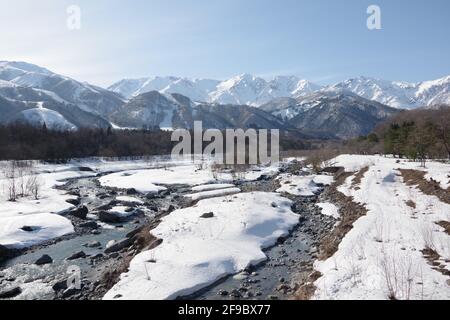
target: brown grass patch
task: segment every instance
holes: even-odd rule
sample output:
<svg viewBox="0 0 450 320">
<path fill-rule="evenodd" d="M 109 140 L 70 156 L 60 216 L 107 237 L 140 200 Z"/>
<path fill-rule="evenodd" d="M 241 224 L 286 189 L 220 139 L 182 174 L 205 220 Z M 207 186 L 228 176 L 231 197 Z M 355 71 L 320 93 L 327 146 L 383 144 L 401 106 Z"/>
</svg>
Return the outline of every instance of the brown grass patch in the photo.
<svg viewBox="0 0 450 320">
<path fill-rule="evenodd" d="M 359 172 L 355 174 L 355 176 L 352 181 L 352 183 L 351 185 L 353 189 L 358 190 L 361 183 L 362 179 L 367 172 L 368 172 L 369 168 L 368 166 L 363 168 L 359 171 Z"/>
<path fill-rule="evenodd" d="M 355 202 L 354 201 L 353 197 L 348 197 L 338 191 L 337 188 L 344 183 L 347 178 L 353 174 L 344 172 L 336 176 L 336 180 L 325 193 L 326 197 L 331 199 L 331 201 L 339 207 L 339 213 L 341 217 L 341 221 L 333 230 L 329 235 L 323 238 L 319 247 L 319 260 L 325 260 L 331 257 L 337 252 L 339 244 L 349 231 L 353 229 L 353 225 L 358 219 L 367 214 L 367 209 L 362 205 Z M 367 168 L 365 168 L 358 173 L 361 178 L 365 174 L 360 172 L 367 172 Z"/>
<path fill-rule="evenodd" d="M 159 225 L 160 221 L 156 221 L 148 225 L 143 226 L 135 231 L 128 234 L 128 237 L 132 239 L 132 247 L 136 250 L 136 254 L 145 251 L 153 249 L 160 245 L 162 242 L 162 240 L 157 238 L 151 234 L 151 231 Z M 123 259 L 119 266 L 115 265 L 104 273 L 101 280 L 102 288 L 105 292 L 111 289 L 119 280 L 121 274 L 127 272 L 131 261 L 135 255 L 131 255 L 123 254 Z"/>
<path fill-rule="evenodd" d="M 438 197 L 440 201 L 450 204 L 450 190 L 442 189 L 439 183 L 433 180 L 429 181 L 425 178 L 426 172 L 422 171 L 406 169 L 399 169 L 402 176 L 406 185 L 412 186 L 416 186 L 422 192 L 427 195 L 432 195 Z"/>
<path fill-rule="evenodd" d="M 416 209 L 416 203 L 414 201 L 410 200 L 409 199 L 406 203 L 406 205 L 414 209 Z"/>
<path fill-rule="evenodd" d="M 435 250 L 428 247 L 421 251 L 424 256 L 428 261 L 428 264 L 430 264 L 434 270 L 435 270 L 446 276 L 450 277 L 450 270 L 446 269 L 446 266 L 439 261 L 441 258 L 439 254 Z"/>
<path fill-rule="evenodd" d="M 438 225 L 445 229 L 445 231 L 449 236 L 450 234 L 450 222 L 446 221 L 441 221 L 436 223 L 438 224 Z"/>
<path fill-rule="evenodd" d="M 321 273 L 317 271 L 313 271 L 313 272 L 308 274 L 302 282 L 303 283 L 296 291 L 293 297 L 297 300 L 310 300 L 314 294 L 316 289 L 314 282 L 319 279 L 322 275 Z"/>
</svg>

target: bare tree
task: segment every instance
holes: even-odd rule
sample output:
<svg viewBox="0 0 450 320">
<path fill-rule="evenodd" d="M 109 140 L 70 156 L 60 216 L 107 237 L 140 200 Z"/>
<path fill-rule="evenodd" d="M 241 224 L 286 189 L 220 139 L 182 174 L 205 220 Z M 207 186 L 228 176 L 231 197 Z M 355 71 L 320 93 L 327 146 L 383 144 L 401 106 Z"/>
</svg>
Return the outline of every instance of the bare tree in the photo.
<svg viewBox="0 0 450 320">
<path fill-rule="evenodd" d="M 3 173 L 6 180 L 6 184 L 8 200 L 13 202 L 17 200 L 18 196 L 17 191 L 17 161 L 9 161 L 3 169 Z"/>
<path fill-rule="evenodd" d="M 26 190 L 33 196 L 35 200 L 39 200 L 42 184 L 37 174 L 34 173 L 29 176 L 29 177 L 26 184 Z"/>
</svg>

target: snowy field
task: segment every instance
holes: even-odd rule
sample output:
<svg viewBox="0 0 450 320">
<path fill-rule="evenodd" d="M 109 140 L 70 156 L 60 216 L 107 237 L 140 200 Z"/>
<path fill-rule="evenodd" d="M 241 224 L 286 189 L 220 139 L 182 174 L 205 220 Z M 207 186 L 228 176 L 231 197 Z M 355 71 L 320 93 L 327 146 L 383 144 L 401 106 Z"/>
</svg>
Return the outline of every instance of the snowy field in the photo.
<svg viewBox="0 0 450 320">
<path fill-rule="evenodd" d="M 197 165 L 191 164 L 186 164 L 170 167 L 151 170 L 137 170 L 114 173 L 103 177 L 98 181 L 104 186 L 124 189 L 133 188 L 142 193 L 157 192 L 165 189 L 164 186 L 181 184 L 194 186 L 215 183 L 224 183 L 233 181 L 233 177 L 231 173 L 220 173 L 215 175 L 213 171 L 207 167 L 199 169 Z M 243 180 L 250 181 L 258 179 L 261 175 L 272 175 L 278 172 L 278 166 L 271 166 L 262 168 L 250 169 L 246 173 L 242 175 Z"/>
<path fill-rule="evenodd" d="M 322 189 L 321 184 L 322 186 L 329 185 L 334 181 L 333 176 L 327 175 L 315 175 L 311 173 L 307 173 L 309 174 L 304 176 L 300 176 L 289 174 L 283 174 L 278 177 L 279 182 L 281 186 L 276 192 L 283 193 L 288 193 L 292 195 L 299 196 L 313 196 Z"/>
<path fill-rule="evenodd" d="M 450 271 L 450 236 L 436 223 L 442 221 L 450 221 L 450 205 L 443 203 L 436 197 L 423 194 L 417 188 L 407 186 L 403 181 L 397 168 L 421 170 L 427 170 L 426 178 L 438 181 L 442 187 L 449 187 L 450 164 L 427 163 L 427 168 L 420 168 L 418 163 L 402 162 L 397 164 L 395 159 L 373 156 L 343 156 L 336 158 L 336 165 L 345 167 L 346 171 L 353 172 L 369 165 L 369 170 L 364 176 L 358 189 L 352 185 L 353 176 L 349 177 L 346 182 L 338 190 L 348 196 L 353 197 L 355 202 L 363 204 L 368 211 L 367 215 L 356 221 L 353 228 L 342 241 L 336 254 L 324 262 L 317 262 L 315 268 L 324 275 L 315 283 L 317 288 L 314 299 L 450 299 L 450 288 L 449 277 L 434 269 L 428 262 L 421 251 L 429 246 L 439 254 L 438 264 Z M 331 210 L 325 206 L 327 213 Z"/>
</svg>

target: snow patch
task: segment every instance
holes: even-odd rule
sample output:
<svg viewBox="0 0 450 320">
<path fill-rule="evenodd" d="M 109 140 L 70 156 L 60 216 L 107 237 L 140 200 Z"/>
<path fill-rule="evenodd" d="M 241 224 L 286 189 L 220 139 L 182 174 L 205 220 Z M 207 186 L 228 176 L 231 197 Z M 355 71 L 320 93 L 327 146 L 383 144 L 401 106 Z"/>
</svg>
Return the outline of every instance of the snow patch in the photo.
<svg viewBox="0 0 450 320">
<path fill-rule="evenodd" d="M 161 245 L 152 250 L 141 253 L 132 260 L 128 272 L 122 275 L 119 282 L 105 295 L 104 299 L 111 300 L 120 295 L 120 299 L 156 300 L 171 299 L 190 294 L 213 283 L 227 275 L 238 273 L 250 265 L 258 263 L 268 259 L 262 250 L 274 244 L 280 237 L 285 236 L 299 222 L 299 217 L 290 210 L 292 202 L 274 193 L 255 192 L 236 195 L 231 201 L 226 197 L 202 200 L 194 207 L 177 210 L 165 217 L 161 223 L 152 233 L 163 241 Z M 213 212 L 214 217 L 209 219 L 199 218 L 205 212 Z"/>
</svg>

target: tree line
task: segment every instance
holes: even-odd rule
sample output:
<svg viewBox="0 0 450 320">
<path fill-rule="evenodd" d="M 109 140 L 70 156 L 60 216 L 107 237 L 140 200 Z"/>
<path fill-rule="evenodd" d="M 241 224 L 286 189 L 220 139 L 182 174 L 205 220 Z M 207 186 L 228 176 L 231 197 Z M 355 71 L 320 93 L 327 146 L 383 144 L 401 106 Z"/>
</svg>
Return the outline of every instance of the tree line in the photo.
<svg viewBox="0 0 450 320">
<path fill-rule="evenodd" d="M 450 159 L 450 107 L 440 107 L 433 109 L 420 109 L 400 112 L 379 125 L 373 132 L 367 136 L 361 137 L 346 142 L 343 144 L 356 153 L 367 154 L 379 153 L 390 154 L 400 158 L 408 158 L 416 161 L 419 160 L 423 163 L 428 159 Z"/>
<path fill-rule="evenodd" d="M 41 128 L 22 124 L 17 123 L 5 126 L 0 126 L 0 160 L 61 160 L 88 157 L 128 157 L 149 155 L 170 154 L 172 148 L 171 133 L 163 131 L 131 130 L 93 129 L 83 128 L 76 131 L 58 131 L 48 130 L 45 125 Z"/>
<path fill-rule="evenodd" d="M 88 128 L 82 128 L 76 131 L 57 131 L 48 129 L 45 125 L 37 127 L 19 123 L 0 126 L 0 160 L 39 160 L 50 161 L 89 157 L 108 157 L 113 158 L 150 156 L 155 155 L 169 155 L 176 143 L 171 141 L 171 132 L 155 129 L 123 130 Z M 310 149 L 312 143 L 290 132 L 283 132 L 280 138 L 280 150 L 305 149 Z"/>
</svg>

